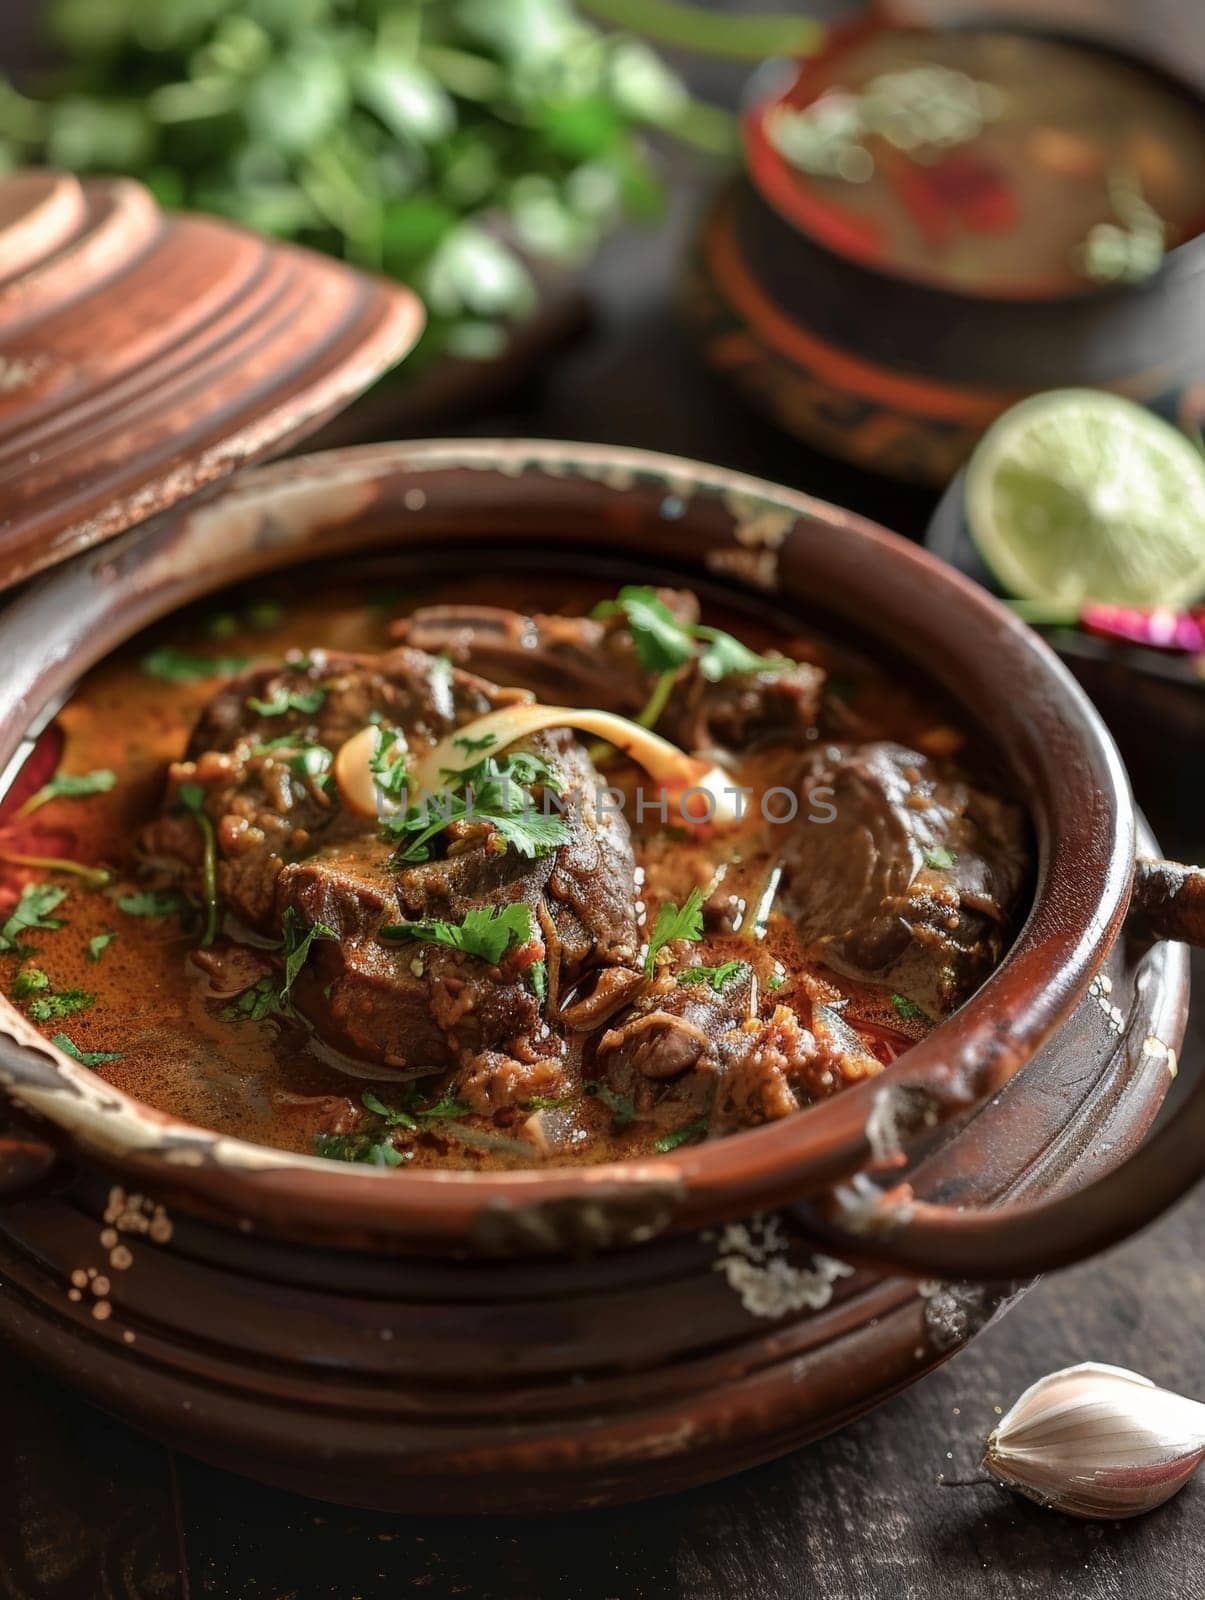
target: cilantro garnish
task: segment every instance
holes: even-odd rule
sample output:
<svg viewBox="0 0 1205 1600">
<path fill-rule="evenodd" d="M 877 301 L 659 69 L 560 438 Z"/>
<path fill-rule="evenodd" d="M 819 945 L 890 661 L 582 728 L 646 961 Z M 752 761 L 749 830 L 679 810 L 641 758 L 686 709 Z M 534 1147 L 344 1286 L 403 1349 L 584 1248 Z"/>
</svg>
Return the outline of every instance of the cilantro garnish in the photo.
<svg viewBox="0 0 1205 1600">
<path fill-rule="evenodd" d="M 496 744 L 496 735 L 489 733 L 477 738 L 472 738 L 465 736 L 454 736 L 451 743 L 463 750 L 468 754 L 475 754 L 484 752 Z"/>
<path fill-rule="evenodd" d="M 500 759 L 489 756 L 462 771 L 444 773 L 449 786 L 439 795 L 423 797 L 400 815 L 382 820 L 383 837 L 400 841 L 389 865 L 395 868 L 429 859 L 431 840 L 455 822 L 489 822 L 506 844 L 528 859 L 546 854 L 568 840 L 568 830 L 561 816 L 535 808 L 529 791 L 533 784 L 552 789 L 558 780 L 553 768 L 540 757 L 520 750 Z"/>
<path fill-rule="evenodd" d="M 679 1129 L 670 1132 L 655 1140 L 654 1149 L 660 1153 L 666 1153 L 697 1137 L 706 1132 L 707 1120 L 705 1116 Z"/>
<path fill-rule="evenodd" d="M 185 908 L 185 898 L 176 890 L 150 890 L 124 894 L 117 899 L 118 908 L 127 914 L 141 917 L 162 918 L 178 914 Z"/>
<path fill-rule="evenodd" d="M 891 1003 L 898 1015 L 907 1020 L 928 1020 L 924 1011 L 914 1002 L 904 995 L 897 993 L 892 993 L 890 997 Z"/>
<path fill-rule="evenodd" d="M 52 1036 L 51 1042 L 65 1053 L 86 1066 L 91 1067 L 122 1060 L 122 1053 L 102 1051 L 81 1051 L 68 1036 L 61 1032 Z"/>
<path fill-rule="evenodd" d="M 708 625 L 683 623 L 650 586 L 625 586 L 614 601 L 604 601 L 591 612 L 597 618 L 622 614 L 626 619 L 639 663 L 646 672 L 660 674 L 674 671 L 697 657 L 699 674 L 712 683 L 732 674 L 751 672 L 790 665 L 783 656 L 761 657 L 732 635 Z M 651 720 L 643 713 L 641 720 L 650 727 L 669 696 L 666 686 L 658 684 L 659 703 Z M 705 647 L 697 652 L 700 641 Z"/>
<path fill-rule="evenodd" d="M 94 1003 L 96 995 L 75 989 L 40 995 L 32 1001 L 29 1007 L 29 1014 L 32 1020 L 39 1022 L 58 1020 L 77 1013 Z"/>
<path fill-rule="evenodd" d="M 746 967 L 746 963 L 739 960 L 731 960 L 716 966 L 694 966 L 677 973 L 677 983 L 682 984 L 697 985 L 709 983 L 716 994 L 720 992 L 728 978 Z"/>
<path fill-rule="evenodd" d="M 663 904 L 659 909 L 650 939 L 644 965 L 645 974 L 651 978 L 654 974 L 656 957 L 664 946 L 675 940 L 699 940 L 703 933 L 701 889 L 695 887 L 681 908 L 671 903 Z"/>
<path fill-rule="evenodd" d="M 107 947 L 117 936 L 116 931 L 109 931 L 92 936 L 88 943 L 87 958 L 93 962 L 98 962 L 103 952 Z"/>
<path fill-rule="evenodd" d="M 222 1019 L 228 1021 L 260 1021 L 270 1016 L 288 1017 L 292 1015 L 291 1007 L 282 1000 L 275 977 L 267 974 L 223 1006 L 219 1014 Z"/>
<path fill-rule="evenodd" d="M 27 884 L 23 888 L 16 906 L 0 930 L 0 952 L 15 952 L 22 948 L 19 942 L 22 934 L 34 930 L 57 930 L 63 926 L 62 919 L 50 915 L 66 898 L 67 890 L 49 885 Z"/>
<path fill-rule="evenodd" d="M 156 649 L 142 658 L 141 667 L 144 673 L 162 681 L 184 684 L 219 676 L 230 676 L 242 671 L 250 664 L 250 658 L 239 655 L 204 657 L 193 655 L 165 646 Z"/>
<path fill-rule="evenodd" d="M 559 1097 L 536 1096 L 522 1103 L 525 1109 L 531 1111 L 540 1111 L 566 1108 L 573 1103 L 571 1096 Z"/>
<path fill-rule="evenodd" d="M 48 975 L 40 969 L 31 967 L 19 971 L 14 978 L 12 990 L 13 998 L 24 999 L 50 988 L 50 980 Z"/>
<path fill-rule="evenodd" d="M 935 870 L 947 870 L 956 865 L 958 859 L 957 854 L 944 847 L 937 847 L 923 851 L 923 859 L 926 866 Z"/>
<path fill-rule="evenodd" d="M 511 946 L 529 943 L 533 938 L 533 926 L 530 906 L 520 902 L 502 907 L 480 907 L 469 910 L 460 923 L 433 921 L 391 925 L 381 928 L 379 937 L 388 940 L 412 940 L 440 943 L 495 965 Z"/>
<path fill-rule="evenodd" d="M 315 1153 L 327 1159 L 380 1166 L 395 1167 L 402 1165 L 405 1159 L 387 1137 L 359 1133 L 350 1135 L 320 1134 L 315 1141 Z"/>
<path fill-rule="evenodd" d="M 410 1131 L 417 1130 L 418 1124 L 415 1117 L 406 1110 L 390 1107 L 371 1091 L 365 1091 L 361 1097 L 362 1104 L 370 1112 L 383 1118 L 389 1127 L 399 1126 Z"/>
<path fill-rule="evenodd" d="M 291 690 L 282 685 L 275 690 L 270 699 L 265 700 L 252 696 L 246 699 L 246 706 L 260 716 L 266 718 L 282 715 L 292 711 L 308 715 L 317 712 L 326 698 L 326 690 L 320 687 L 306 690 Z"/>
<path fill-rule="evenodd" d="M 280 995 L 282 1002 L 287 1000 L 294 982 L 303 967 L 315 939 L 338 940 L 338 934 L 323 923 L 309 924 L 293 906 L 285 908 L 283 919 L 285 962 L 285 979 Z"/>
<path fill-rule="evenodd" d="M 28 815 L 53 799 L 82 797 L 105 792 L 113 788 L 117 780 L 114 772 L 108 769 L 96 769 L 87 773 L 79 774 L 58 773 L 21 805 L 18 815 L 24 816 Z"/>
<path fill-rule="evenodd" d="M 440 1100 L 428 1107 L 415 1109 L 414 1116 L 424 1119 L 448 1119 L 460 1117 L 469 1113 L 470 1107 L 465 1103 L 449 1093 L 442 1096 Z"/>
<path fill-rule="evenodd" d="M 614 1130 L 618 1131 L 628 1126 L 635 1121 L 637 1115 L 635 1106 L 631 1099 L 611 1089 L 609 1085 L 601 1081 L 589 1080 L 584 1087 L 587 1095 L 600 1099 L 612 1114 Z"/>
<path fill-rule="evenodd" d="M 398 728 L 378 723 L 374 747 L 369 759 L 369 767 L 375 787 L 380 794 L 397 803 L 401 801 L 408 789 L 408 747 L 403 733 Z"/>
<path fill-rule="evenodd" d="M 205 911 L 205 921 L 200 945 L 206 949 L 213 944 L 219 922 L 219 909 L 216 872 L 217 845 L 214 825 L 204 809 L 205 790 L 199 783 L 185 783 L 179 786 L 178 797 L 181 803 L 193 817 L 202 835 L 203 847 L 203 864 L 202 875 Z"/>
</svg>

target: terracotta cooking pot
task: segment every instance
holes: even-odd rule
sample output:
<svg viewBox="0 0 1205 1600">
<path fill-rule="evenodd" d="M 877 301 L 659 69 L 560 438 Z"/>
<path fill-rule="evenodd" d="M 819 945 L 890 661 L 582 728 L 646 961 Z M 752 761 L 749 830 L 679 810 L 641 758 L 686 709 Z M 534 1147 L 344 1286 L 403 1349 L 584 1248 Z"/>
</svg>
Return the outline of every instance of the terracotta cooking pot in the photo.
<svg viewBox="0 0 1205 1600">
<path fill-rule="evenodd" d="M 1147 1222 L 1200 1175 L 1205 1147 L 1205 1090 L 1144 1145 L 1175 1066 L 1187 999 L 1186 953 L 1166 937 L 1205 939 L 1205 876 L 1144 858 L 1154 855 L 1108 732 L 1051 650 L 980 589 L 883 529 L 800 494 L 695 463 L 603 446 L 468 441 L 366 447 L 245 472 L 202 504 L 164 513 L 42 580 L 0 615 L 0 769 L 9 775 L 84 670 L 145 625 L 224 584 L 295 563 L 395 550 L 480 569 L 521 548 L 576 568 L 602 553 L 634 578 L 665 570 L 704 585 L 743 586 L 923 670 L 987 733 L 1030 812 L 1040 855 L 1031 912 L 1009 955 L 974 998 L 882 1075 L 788 1121 L 638 1162 L 514 1173 L 383 1171 L 264 1149 L 173 1121 L 119 1093 L 42 1039 L 10 1004 L 0 1003 L 0 1082 L 9 1092 L 9 1126 L 0 1147 L 0 1326 L 15 1344 L 130 1420 L 222 1464 L 327 1498 L 390 1508 L 522 1511 L 624 1500 L 702 1482 L 782 1452 L 859 1414 L 952 1353 L 1034 1272 L 1083 1256 Z"/>
</svg>

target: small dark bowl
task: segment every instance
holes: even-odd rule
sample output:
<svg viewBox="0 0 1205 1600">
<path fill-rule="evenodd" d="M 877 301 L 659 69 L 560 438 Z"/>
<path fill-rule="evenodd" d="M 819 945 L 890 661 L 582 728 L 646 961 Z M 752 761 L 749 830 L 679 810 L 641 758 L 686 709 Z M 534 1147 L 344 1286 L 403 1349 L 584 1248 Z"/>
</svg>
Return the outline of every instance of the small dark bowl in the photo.
<svg viewBox="0 0 1205 1600">
<path fill-rule="evenodd" d="M 765 135 L 761 122 L 768 105 L 805 94 L 818 57 L 801 65 L 790 87 L 756 103 L 745 117 L 746 174 L 728 181 L 707 212 L 688 270 L 685 310 L 700 331 L 707 360 L 780 425 L 809 443 L 882 473 L 920 482 L 946 483 L 996 416 L 1030 393 L 1065 385 L 1116 389 L 1191 429 L 1205 412 L 1205 235 L 1199 234 L 1170 252 L 1158 272 L 1143 282 L 1041 298 L 971 295 L 890 274 L 841 253 L 814 233 L 800 191 Z M 837 31 L 823 59 L 845 50 L 885 24 L 863 23 Z M 1172 96 L 1191 92 L 1151 67 Z"/>
</svg>

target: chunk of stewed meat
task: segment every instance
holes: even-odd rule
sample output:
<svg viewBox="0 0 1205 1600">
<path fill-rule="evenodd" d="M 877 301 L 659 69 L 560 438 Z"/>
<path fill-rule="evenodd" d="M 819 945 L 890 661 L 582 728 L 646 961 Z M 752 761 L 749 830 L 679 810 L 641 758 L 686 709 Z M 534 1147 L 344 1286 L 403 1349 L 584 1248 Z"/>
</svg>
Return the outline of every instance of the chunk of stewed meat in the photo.
<svg viewBox="0 0 1205 1600">
<path fill-rule="evenodd" d="M 801 787 L 818 800 L 807 820 L 782 832 L 783 880 L 780 905 L 794 916 L 812 949 L 835 968 L 886 983 L 935 1017 L 949 1013 L 979 985 L 1002 955 L 1026 871 L 1026 829 L 1018 807 L 943 773 L 939 763 L 900 744 L 883 741 L 859 745 L 824 746 L 807 755 L 801 767 Z"/>
</svg>

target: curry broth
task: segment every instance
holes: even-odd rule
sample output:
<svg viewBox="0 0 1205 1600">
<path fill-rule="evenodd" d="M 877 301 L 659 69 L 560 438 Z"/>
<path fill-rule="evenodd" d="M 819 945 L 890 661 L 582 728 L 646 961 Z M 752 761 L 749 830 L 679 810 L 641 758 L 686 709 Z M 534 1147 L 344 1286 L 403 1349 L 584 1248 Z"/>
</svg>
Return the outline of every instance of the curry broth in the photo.
<svg viewBox="0 0 1205 1600">
<path fill-rule="evenodd" d="M 378 1075 L 371 1063 L 350 1063 L 304 1024 L 317 987 L 304 973 L 296 991 L 302 1019 L 224 1020 L 206 977 L 189 958 L 198 940 L 196 917 L 131 915 L 117 901 L 140 892 L 132 843 L 160 803 L 166 766 L 183 755 L 193 723 L 221 681 L 165 682 L 142 669 L 148 653 L 162 646 L 186 656 L 267 659 L 317 648 L 373 653 L 390 647 L 389 624 L 419 606 L 449 601 L 578 615 L 616 590 L 592 578 L 556 579 L 527 571 L 427 584 L 408 582 L 397 598 L 375 577 L 346 582 L 299 574 L 273 583 L 268 605 L 262 589 L 232 593 L 178 615 L 108 658 L 82 681 L 5 802 L 0 843 L 5 902 L 10 906 L 24 883 L 51 883 L 69 891 L 56 913 L 63 926 L 27 934 L 32 953 L 0 955 L 4 986 L 10 994 L 22 969 L 45 972 L 51 992 L 95 996 L 83 1009 L 39 1023 L 46 1036 L 65 1035 L 82 1055 L 104 1052 L 93 1068 L 115 1087 L 175 1117 L 254 1142 L 312 1153 L 317 1137 L 360 1127 L 364 1091 L 396 1102 L 398 1075 Z M 838 733 L 852 726 L 860 739 L 890 737 L 945 759 L 967 749 L 966 734 L 932 693 L 811 632 L 792 632 L 767 613 L 706 606 L 705 617 L 760 651 L 773 650 L 827 668 L 826 715 Z M 792 921 L 771 909 L 757 943 L 782 978 L 775 997 L 807 1014 L 815 1003 L 836 1002 L 878 1065 L 887 1063 L 928 1030 L 931 1021 L 883 986 L 843 975 L 809 958 Z M 652 907 L 719 872 L 753 912 L 774 868 L 763 844 L 746 831 L 725 835 L 702 852 L 684 848 L 684 828 L 661 829 L 655 818 L 637 828 L 638 890 Z M 554 1156 L 558 1164 L 651 1154 L 667 1131 L 663 1122 L 637 1121 L 619 1127 L 613 1106 L 580 1090 L 580 1043 L 570 1042 L 569 1072 L 578 1135 Z M 434 1122 L 407 1144 L 408 1164 L 468 1167 L 534 1164 L 510 1136 L 516 1121 L 502 1114 L 491 1122 L 468 1116 L 450 1137 Z M 119 779 L 109 792 L 52 799 L 23 817 L 21 806 L 54 768 L 71 774 L 109 768 Z M 745 932 L 707 934 L 696 951 L 710 965 L 743 959 L 753 946 Z M 112 884 L 96 889 L 71 874 L 20 864 L 20 859 L 65 860 L 112 871 Z M 740 781 L 760 787 L 780 776 L 776 752 L 755 751 L 738 768 Z M 632 773 L 608 770 L 607 780 L 631 787 Z M 485 1131 L 485 1146 L 470 1142 L 474 1128 Z M 56 763 L 46 744 L 62 737 Z M 89 941 L 116 935 L 93 953 Z"/>
</svg>

